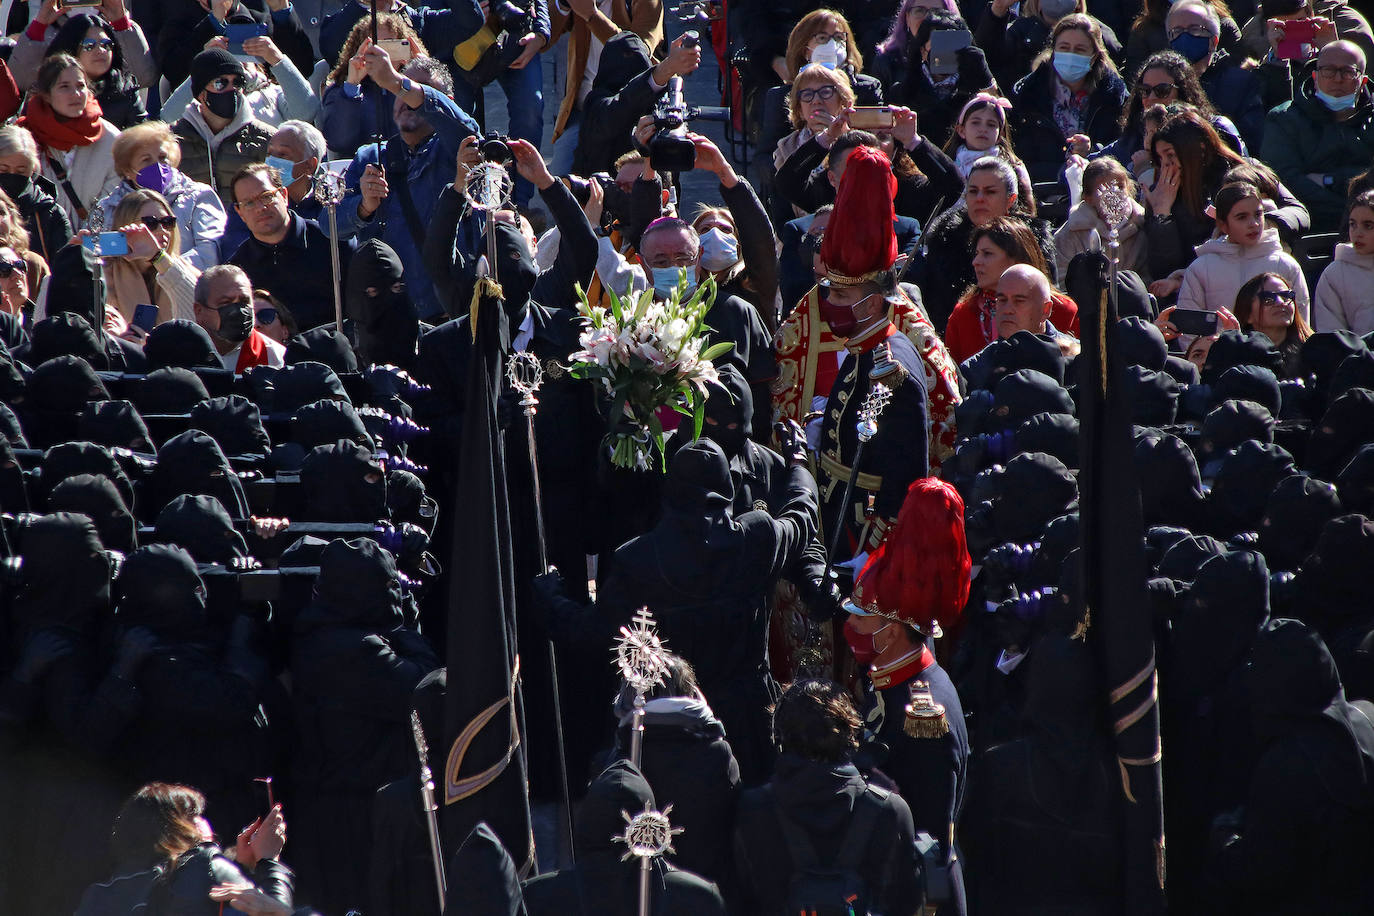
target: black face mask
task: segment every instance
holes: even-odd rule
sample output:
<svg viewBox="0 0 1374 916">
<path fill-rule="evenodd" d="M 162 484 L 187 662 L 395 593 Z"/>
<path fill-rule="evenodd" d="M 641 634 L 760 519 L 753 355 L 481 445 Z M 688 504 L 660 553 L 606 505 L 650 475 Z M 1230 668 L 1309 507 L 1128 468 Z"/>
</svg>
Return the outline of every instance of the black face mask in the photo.
<svg viewBox="0 0 1374 916">
<path fill-rule="evenodd" d="M 13 200 L 28 192 L 32 184 L 32 179 L 28 176 L 18 173 L 5 173 L 0 175 L 0 189 Z"/>
<path fill-rule="evenodd" d="M 218 93 L 212 92 L 206 93 L 206 99 L 205 103 L 211 113 L 221 118 L 232 121 L 236 117 L 243 105 L 243 94 L 238 90 Z"/>
<path fill-rule="evenodd" d="M 225 305 L 217 310 L 219 316 L 220 328 L 217 334 L 220 338 L 230 343 L 238 344 L 246 340 L 253 326 L 253 313 L 251 304 L 236 304 Z"/>
</svg>

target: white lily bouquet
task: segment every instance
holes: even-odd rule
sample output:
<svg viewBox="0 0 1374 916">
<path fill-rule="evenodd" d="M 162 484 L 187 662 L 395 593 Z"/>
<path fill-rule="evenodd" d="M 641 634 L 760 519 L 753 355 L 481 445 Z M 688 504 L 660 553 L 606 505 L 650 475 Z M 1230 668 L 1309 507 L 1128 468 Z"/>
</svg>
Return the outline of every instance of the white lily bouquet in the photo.
<svg viewBox="0 0 1374 916">
<path fill-rule="evenodd" d="M 695 438 L 701 434 L 708 383 L 718 379 L 712 360 L 732 349 L 728 341 L 706 347 L 706 333 L 711 329 L 703 322 L 715 299 L 715 279 L 709 279 L 684 300 L 685 273 L 668 301 L 656 302 L 652 287 L 635 298 L 621 298 L 608 287 L 609 308 L 591 304 L 580 286 L 575 287 L 580 301 L 579 312 L 584 328 L 579 337 L 580 351 L 571 355 L 570 375 L 599 383 L 611 401 L 606 439 L 615 467 L 640 470 L 665 466 L 664 449 L 665 432 L 657 412 L 665 406 L 693 420 Z"/>
</svg>

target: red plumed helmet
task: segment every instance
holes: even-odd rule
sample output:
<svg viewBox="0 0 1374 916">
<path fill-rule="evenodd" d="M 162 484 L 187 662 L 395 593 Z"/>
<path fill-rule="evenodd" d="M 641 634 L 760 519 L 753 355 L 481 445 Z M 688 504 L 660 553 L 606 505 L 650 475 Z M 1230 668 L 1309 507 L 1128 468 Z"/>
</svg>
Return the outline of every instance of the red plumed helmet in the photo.
<svg viewBox="0 0 1374 916">
<path fill-rule="evenodd" d="M 838 189 L 833 211 L 827 225 L 820 253 L 827 272 L 824 285 L 853 286 L 870 281 L 878 274 L 891 268 L 899 252 L 893 224 L 895 218 L 894 201 L 897 185 L 890 161 L 881 149 L 859 145 L 848 155 Z"/>
<path fill-rule="evenodd" d="M 963 501 L 953 486 L 935 478 L 921 478 L 912 483 L 896 521 L 882 545 L 868 559 L 854 587 L 851 610 L 856 613 L 880 616 L 911 625 L 932 638 L 942 636 L 942 628 L 957 621 L 969 596 L 971 561 L 966 545 Z"/>
</svg>

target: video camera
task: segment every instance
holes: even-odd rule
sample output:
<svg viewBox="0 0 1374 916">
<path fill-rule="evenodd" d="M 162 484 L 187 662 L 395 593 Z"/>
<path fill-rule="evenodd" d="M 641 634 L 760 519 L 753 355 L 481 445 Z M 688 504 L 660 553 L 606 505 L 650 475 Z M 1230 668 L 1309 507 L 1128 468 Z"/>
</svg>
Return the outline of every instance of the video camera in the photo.
<svg viewBox="0 0 1374 916">
<path fill-rule="evenodd" d="M 725 18 L 725 10 L 721 3 L 710 0 L 687 0 L 668 10 L 678 21 L 688 24 L 709 28 L 711 23 Z"/>
<path fill-rule="evenodd" d="M 731 119 L 730 109 L 720 106 L 688 106 L 685 99 L 682 77 L 675 76 L 670 79 L 667 91 L 653 113 L 656 132 L 647 145 L 650 164 L 655 171 L 679 173 L 694 170 L 696 152 L 694 144 L 687 135 L 686 124 L 697 119 L 727 122 Z M 694 47 L 699 43 L 699 34 L 693 30 L 683 34 L 683 46 Z"/>
</svg>

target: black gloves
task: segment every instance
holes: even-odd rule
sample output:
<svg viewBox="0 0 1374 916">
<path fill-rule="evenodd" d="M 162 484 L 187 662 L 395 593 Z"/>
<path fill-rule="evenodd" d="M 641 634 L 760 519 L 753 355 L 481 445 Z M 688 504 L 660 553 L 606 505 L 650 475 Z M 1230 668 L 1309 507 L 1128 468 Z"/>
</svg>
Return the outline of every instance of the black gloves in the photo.
<svg viewBox="0 0 1374 916">
<path fill-rule="evenodd" d="M 39 632 L 30 638 L 18 663 L 12 673 L 13 680 L 30 685 L 38 680 L 56 661 L 72 653 L 74 647 L 69 639 L 59 631 L 54 629 L 47 629 Z"/>
</svg>

